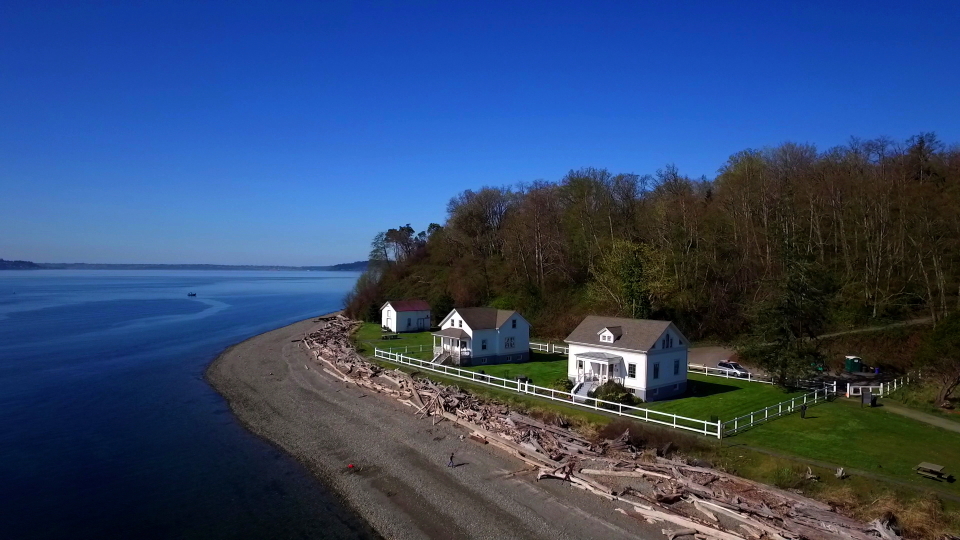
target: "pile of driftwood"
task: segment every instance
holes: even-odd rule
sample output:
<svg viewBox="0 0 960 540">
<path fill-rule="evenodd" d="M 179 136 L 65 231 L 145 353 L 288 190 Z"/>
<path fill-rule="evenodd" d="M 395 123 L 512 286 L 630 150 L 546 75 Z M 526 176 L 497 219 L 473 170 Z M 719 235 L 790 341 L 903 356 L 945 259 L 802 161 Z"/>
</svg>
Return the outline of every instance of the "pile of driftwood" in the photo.
<svg viewBox="0 0 960 540">
<path fill-rule="evenodd" d="M 767 538 L 774 540 L 848 540 L 899 540 L 895 519 L 864 524 L 835 512 L 830 506 L 804 496 L 740 478 L 703 465 L 634 448 L 627 431 L 616 439 L 592 442 L 563 425 L 550 425 L 500 405 L 482 400 L 456 387 L 438 384 L 423 378 L 414 378 L 399 370 L 386 370 L 358 355 L 348 338 L 360 323 L 341 316 L 328 317 L 326 326 L 304 337 L 303 343 L 326 372 L 342 381 L 393 397 L 414 409 L 414 414 L 431 418 L 434 423 L 447 419 L 470 428 L 473 440 L 502 448 L 535 468 L 539 478 L 556 478 L 609 499 L 628 503 L 615 510 L 640 520 L 669 523 L 672 528 L 663 531 L 669 538 L 690 535 L 699 539 L 744 540 Z M 669 454 L 668 447 L 658 453 Z"/>
</svg>

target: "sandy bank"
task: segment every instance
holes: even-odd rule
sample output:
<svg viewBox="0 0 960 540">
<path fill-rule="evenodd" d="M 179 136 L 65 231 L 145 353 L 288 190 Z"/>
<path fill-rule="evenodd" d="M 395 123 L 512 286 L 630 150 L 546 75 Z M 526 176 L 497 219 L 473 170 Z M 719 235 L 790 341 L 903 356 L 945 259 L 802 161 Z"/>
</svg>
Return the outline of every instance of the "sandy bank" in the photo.
<svg viewBox="0 0 960 540">
<path fill-rule="evenodd" d="M 385 538 L 485 539 L 592 539 L 663 538 L 660 527 L 646 524 L 613 511 L 612 504 L 558 481 L 537 481 L 521 461 L 467 439 L 459 440 L 464 430 L 445 421 L 433 427 L 431 419 L 416 419 L 410 409 L 393 400 L 346 385 L 317 369 L 297 340 L 320 324 L 310 319 L 255 337 L 228 349 L 208 368 L 207 379 L 227 399 L 235 415 L 254 433 L 271 441 L 293 455 L 338 493 Z M 446 467 L 450 452 L 456 453 L 457 468 Z M 353 462 L 360 472 L 350 472 L 346 466 Z"/>
</svg>

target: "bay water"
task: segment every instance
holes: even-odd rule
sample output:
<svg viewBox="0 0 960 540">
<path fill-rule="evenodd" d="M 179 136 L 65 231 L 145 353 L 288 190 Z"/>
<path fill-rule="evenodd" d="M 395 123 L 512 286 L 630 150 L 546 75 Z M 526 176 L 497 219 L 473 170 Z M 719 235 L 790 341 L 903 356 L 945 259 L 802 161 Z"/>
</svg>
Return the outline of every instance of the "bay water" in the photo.
<svg viewBox="0 0 960 540">
<path fill-rule="evenodd" d="M 337 310 L 359 274 L 343 272 L 157 271 L 40 270 L 36 271 L 0 271 L 0 539 L 119 538 L 162 539 L 303 538 L 376 538 L 368 526 L 293 459 L 246 431 L 232 415 L 226 402 L 203 379 L 205 368 L 225 348 L 247 338 L 313 316 Z"/>
</svg>

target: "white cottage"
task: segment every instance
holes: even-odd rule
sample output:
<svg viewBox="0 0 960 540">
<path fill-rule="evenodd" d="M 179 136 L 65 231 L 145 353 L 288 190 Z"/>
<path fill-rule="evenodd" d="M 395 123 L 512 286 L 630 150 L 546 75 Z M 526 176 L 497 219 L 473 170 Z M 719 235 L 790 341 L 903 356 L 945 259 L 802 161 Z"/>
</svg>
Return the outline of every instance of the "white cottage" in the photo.
<svg viewBox="0 0 960 540">
<path fill-rule="evenodd" d="M 402 300 L 400 301 L 388 301 L 381 308 L 382 327 L 394 332 L 415 332 L 429 330 L 431 326 L 431 313 L 429 304 L 422 300 Z"/>
<path fill-rule="evenodd" d="M 589 316 L 564 341 L 569 345 L 568 376 L 575 384 L 574 392 L 580 397 L 586 397 L 587 393 L 608 380 L 613 380 L 624 385 L 629 391 L 645 401 L 654 401 L 683 395 L 686 390 L 689 340 L 669 321 L 647 320 L 610 317 Z"/>
<path fill-rule="evenodd" d="M 434 362 L 466 366 L 474 365 L 527 362 L 530 356 L 529 336 L 531 326 L 517 311 L 480 307 L 478 308 L 458 308 L 451 311 L 440 323 L 440 330 L 434 333 Z"/>
</svg>

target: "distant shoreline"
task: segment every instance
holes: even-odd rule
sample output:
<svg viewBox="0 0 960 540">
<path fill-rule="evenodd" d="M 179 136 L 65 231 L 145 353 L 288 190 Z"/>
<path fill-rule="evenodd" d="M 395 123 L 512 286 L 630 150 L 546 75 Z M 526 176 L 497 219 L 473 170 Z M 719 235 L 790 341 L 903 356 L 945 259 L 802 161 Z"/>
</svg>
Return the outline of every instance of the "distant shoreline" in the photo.
<svg viewBox="0 0 960 540">
<path fill-rule="evenodd" d="M 85 263 L 35 263 L 28 261 L 4 261 L 0 258 L 0 270 L 6 269 L 19 270 L 169 270 L 243 271 L 365 271 L 369 261 L 359 261 L 326 266 L 231 265 L 197 264 L 107 264 Z"/>
</svg>

